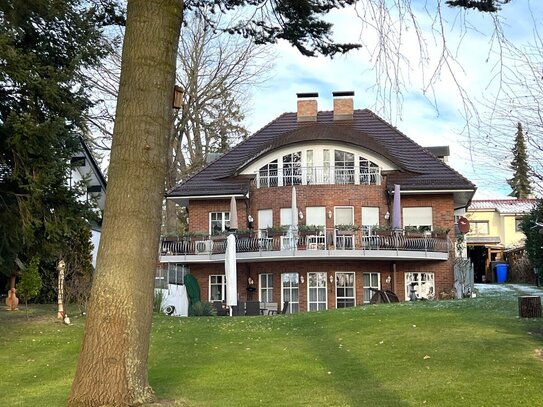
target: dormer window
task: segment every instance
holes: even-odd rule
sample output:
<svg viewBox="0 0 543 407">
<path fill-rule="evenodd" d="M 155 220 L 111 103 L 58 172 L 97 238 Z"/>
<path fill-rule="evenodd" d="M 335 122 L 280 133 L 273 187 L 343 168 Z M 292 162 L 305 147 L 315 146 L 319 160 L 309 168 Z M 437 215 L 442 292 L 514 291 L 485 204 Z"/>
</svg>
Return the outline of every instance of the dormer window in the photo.
<svg viewBox="0 0 543 407">
<path fill-rule="evenodd" d="M 267 187 L 301 185 L 379 185 L 381 181 L 381 166 L 375 162 L 373 158 L 368 157 L 362 151 L 330 148 L 326 145 L 320 147 L 308 145 L 309 148 L 298 151 L 287 151 L 290 149 L 284 149 L 268 156 L 270 161 L 261 160 L 255 170 L 257 174 L 256 184 L 258 188 Z"/>
</svg>

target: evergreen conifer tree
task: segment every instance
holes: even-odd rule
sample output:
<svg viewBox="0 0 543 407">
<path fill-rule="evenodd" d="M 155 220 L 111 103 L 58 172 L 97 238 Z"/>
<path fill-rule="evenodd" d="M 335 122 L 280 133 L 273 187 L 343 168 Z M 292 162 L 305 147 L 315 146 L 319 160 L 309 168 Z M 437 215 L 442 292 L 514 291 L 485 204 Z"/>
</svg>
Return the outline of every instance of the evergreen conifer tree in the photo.
<svg viewBox="0 0 543 407">
<path fill-rule="evenodd" d="M 513 159 L 510 166 L 514 173 L 512 178 L 507 181 L 513 190 L 510 195 L 519 198 L 526 198 L 531 194 L 532 190 L 529 178 L 529 169 L 527 153 L 525 142 L 523 129 L 520 121 L 517 125 L 517 131 L 515 139 L 515 144 L 512 150 L 513 154 Z"/>
<path fill-rule="evenodd" d="M 69 247 L 72 233 L 90 217 L 89 207 L 77 199 L 84 191 L 70 184 L 70 158 L 81 148 L 80 137 L 84 124 L 83 114 L 90 105 L 82 70 L 96 65 L 104 53 L 100 25 L 104 23 L 102 6 L 93 7 L 93 1 L 71 0 L 35 0 L 31 1 L 5 0 L 0 3 L 0 124 L 0 274 L 13 275 L 17 271 L 14 260 L 18 257 L 26 265 L 33 256 L 39 257 L 45 266 L 48 262 L 53 268 L 57 258 Z"/>
</svg>

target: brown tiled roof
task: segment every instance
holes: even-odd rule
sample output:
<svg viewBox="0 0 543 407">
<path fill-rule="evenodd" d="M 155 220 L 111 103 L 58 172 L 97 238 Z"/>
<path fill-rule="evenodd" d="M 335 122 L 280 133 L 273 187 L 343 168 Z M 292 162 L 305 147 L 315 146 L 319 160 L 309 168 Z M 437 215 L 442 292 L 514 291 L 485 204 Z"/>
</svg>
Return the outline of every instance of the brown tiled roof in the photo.
<svg viewBox="0 0 543 407">
<path fill-rule="evenodd" d="M 248 191 L 249 183 L 246 178 L 236 180 L 236 175 L 256 157 L 288 144 L 313 140 L 330 140 L 341 141 L 368 149 L 388 159 L 399 167 L 400 171 L 389 174 L 387 178 L 388 187 L 400 182 L 402 191 L 439 189 L 456 190 L 475 189 L 475 185 L 416 143 L 368 109 L 354 111 L 353 120 L 334 122 L 332 111 L 319 112 L 316 122 L 298 122 L 296 113 L 287 113 L 283 114 L 227 153 L 170 191 L 167 195 L 171 197 L 242 194 Z"/>
</svg>

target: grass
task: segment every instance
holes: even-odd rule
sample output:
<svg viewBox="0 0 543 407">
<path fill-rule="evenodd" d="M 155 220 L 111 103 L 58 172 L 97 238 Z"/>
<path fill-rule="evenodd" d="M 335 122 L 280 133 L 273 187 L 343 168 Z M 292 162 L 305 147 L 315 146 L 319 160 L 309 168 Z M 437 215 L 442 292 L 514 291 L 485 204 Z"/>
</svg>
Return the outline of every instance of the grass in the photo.
<svg viewBox="0 0 543 407">
<path fill-rule="evenodd" d="M 175 318 L 157 315 L 154 320 L 149 361 L 149 381 L 159 397 L 170 402 L 166 405 L 197 406 L 442 406 L 543 406 L 543 319 L 518 319 L 517 298 L 514 294 L 486 295 L 467 300 L 391 304 L 295 315 L 260 317 L 209 317 Z M 24 312 L 0 312 L 0 367 L 2 374 L 0 393 L 5 406 L 60 406 L 65 403 L 73 375 L 84 322 L 83 318 L 72 318 L 73 326 L 66 326 L 56 320 L 54 306 L 32 306 L 27 320 Z"/>
</svg>

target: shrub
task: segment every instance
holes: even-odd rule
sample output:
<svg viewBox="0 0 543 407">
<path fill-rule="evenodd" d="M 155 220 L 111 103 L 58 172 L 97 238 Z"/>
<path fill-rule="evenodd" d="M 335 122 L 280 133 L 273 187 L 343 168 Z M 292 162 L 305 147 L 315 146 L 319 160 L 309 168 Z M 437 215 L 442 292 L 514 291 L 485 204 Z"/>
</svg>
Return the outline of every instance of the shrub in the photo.
<svg viewBox="0 0 543 407">
<path fill-rule="evenodd" d="M 212 303 L 205 301 L 204 302 L 200 301 L 192 305 L 192 311 L 191 315 L 196 316 L 215 316 L 217 312 L 215 308 Z"/>
<path fill-rule="evenodd" d="M 161 289 L 156 289 L 154 290 L 153 303 L 153 312 L 157 313 L 161 313 L 164 309 L 164 305 L 165 297 L 164 291 Z"/>
<path fill-rule="evenodd" d="M 21 272 L 21 278 L 17 286 L 17 291 L 19 296 L 25 303 L 28 309 L 28 300 L 34 298 L 39 292 L 42 286 L 42 281 L 38 270 L 39 260 L 38 258 L 33 258 L 27 268 Z"/>
<path fill-rule="evenodd" d="M 534 278 L 533 267 L 527 255 L 523 251 L 522 255 L 513 255 L 509 257 L 510 271 L 509 279 L 511 282 L 524 283 L 534 283 Z"/>
</svg>

